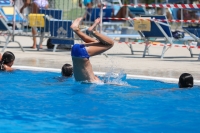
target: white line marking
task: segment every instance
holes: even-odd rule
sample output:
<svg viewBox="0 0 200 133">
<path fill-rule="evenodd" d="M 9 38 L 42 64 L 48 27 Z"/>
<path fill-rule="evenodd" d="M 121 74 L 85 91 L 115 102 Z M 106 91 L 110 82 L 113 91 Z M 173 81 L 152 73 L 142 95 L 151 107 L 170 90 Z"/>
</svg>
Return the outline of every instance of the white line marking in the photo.
<svg viewBox="0 0 200 133">
<path fill-rule="evenodd" d="M 178 83 L 178 79 L 174 78 L 157 77 L 150 76 L 136 75 L 131 75 L 127 74 L 127 79 L 140 79 L 149 80 L 153 80 L 162 81 L 170 83 Z M 14 69 L 26 70 L 39 71 L 43 71 L 54 72 L 61 73 L 61 69 L 49 68 L 36 67 L 24 66 L 13 66 Z M 97 75 L 101 76 L 105 75 L 105 72 L 94 72 L 96 76 Z M 200 85 L 200 80 L 194 80 L 195 85 Z"/>
</svg>

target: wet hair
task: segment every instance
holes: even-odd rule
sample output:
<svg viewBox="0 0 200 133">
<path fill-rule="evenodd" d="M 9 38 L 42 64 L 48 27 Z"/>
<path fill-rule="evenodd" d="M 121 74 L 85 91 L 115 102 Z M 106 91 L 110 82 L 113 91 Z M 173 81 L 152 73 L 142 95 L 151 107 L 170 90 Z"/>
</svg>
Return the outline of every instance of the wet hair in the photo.
<svg viewBox="0 0 200 133">
<path fill-rule="evenodd" d="M 68 64 L 65 64 L 63 65 L 61 70 L 63 70 L 61 72 L 62 76 L 69 77 L 71 77 L 73 74 L 73 70 L 72 65 Z"/>
<path fill-rule="evenodd" d="M 180 75 L 179 79 L 179 83 L 177 84 L 179 84 L 179 88 L 186 88 L 193 87 L 193 76 L 191 74 L 187 73 L 184 73 Z"/>
<path fill-rule="evenodd" d="M 8 65 L 6 64 L 13 62 L 15 60 L 15 56 L 12 52 L 8 51 L 6 51 L 2 56 L 2 58 L 0 62 L 0 68 L 1 70 L 4 69 L 3 66 L 4 64 Z"/>
</svg>

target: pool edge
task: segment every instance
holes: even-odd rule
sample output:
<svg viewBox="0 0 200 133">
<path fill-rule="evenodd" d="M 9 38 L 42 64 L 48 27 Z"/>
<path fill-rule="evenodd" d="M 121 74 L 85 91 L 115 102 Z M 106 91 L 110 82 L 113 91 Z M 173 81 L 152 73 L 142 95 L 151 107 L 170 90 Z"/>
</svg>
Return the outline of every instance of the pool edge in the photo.
<svg viewBox="0 0 200 133">
<path fill-rule="evenodd" d="M 157 77 L 150 76 L 138 75 L 133 75 L 127 74 L 127 78 L 130 79 L 140 79 L 149 80 L 153 80 L 162 81 L 170 83 L 177 83 L 178 81 L 178 79 L 174 78 Z M 42 71 L 55 72 L 60 73 L 61 71 L 61 69 L 51 68 L 36 67 L 26 66 L 13 66 L 14 69 L 27 70 L 38 71 Z M 93 72 L 97 75 L 100 75 L 101 76 L 105 74 L 105 72 Z M 195 85 L 200 85 L 200 80 L 194 80 Z"/>
</svg>

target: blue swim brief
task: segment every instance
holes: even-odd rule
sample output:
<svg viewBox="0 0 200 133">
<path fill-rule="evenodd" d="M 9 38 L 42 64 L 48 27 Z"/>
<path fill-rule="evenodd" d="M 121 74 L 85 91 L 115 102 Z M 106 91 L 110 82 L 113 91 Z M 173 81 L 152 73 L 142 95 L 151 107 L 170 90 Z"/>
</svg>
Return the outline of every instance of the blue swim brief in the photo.
<svg viewBox="0 0 200 133">
<path fill-rule="evenodd" d="M 88 60 L 90 56 L 89 55 L 85 47 L 85 45 L 81 44 L 74 44 L 71 50 L 71 56 L 82 58 L 88 58 Z"/>
</svg>

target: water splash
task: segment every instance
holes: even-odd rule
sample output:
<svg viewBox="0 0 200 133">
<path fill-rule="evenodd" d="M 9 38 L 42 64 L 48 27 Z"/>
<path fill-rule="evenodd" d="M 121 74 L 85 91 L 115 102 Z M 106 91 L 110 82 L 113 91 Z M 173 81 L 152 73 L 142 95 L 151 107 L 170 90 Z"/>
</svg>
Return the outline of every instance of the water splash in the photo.
<svg viewBox="0 0 200 133">
<path fill-rule="evenodd" d="M 111 68 L 111 70 L 105 74 L 102 78 L 102 81 L 107 84 L 110 84 L 124 86 L 131 86 L 124 80 L 126 80 L 127 74 L 123 71 L 125 70 L 120 70 L 120 72 L 119 73 L 115 73 L 113 68 Z"/>
</svg>

